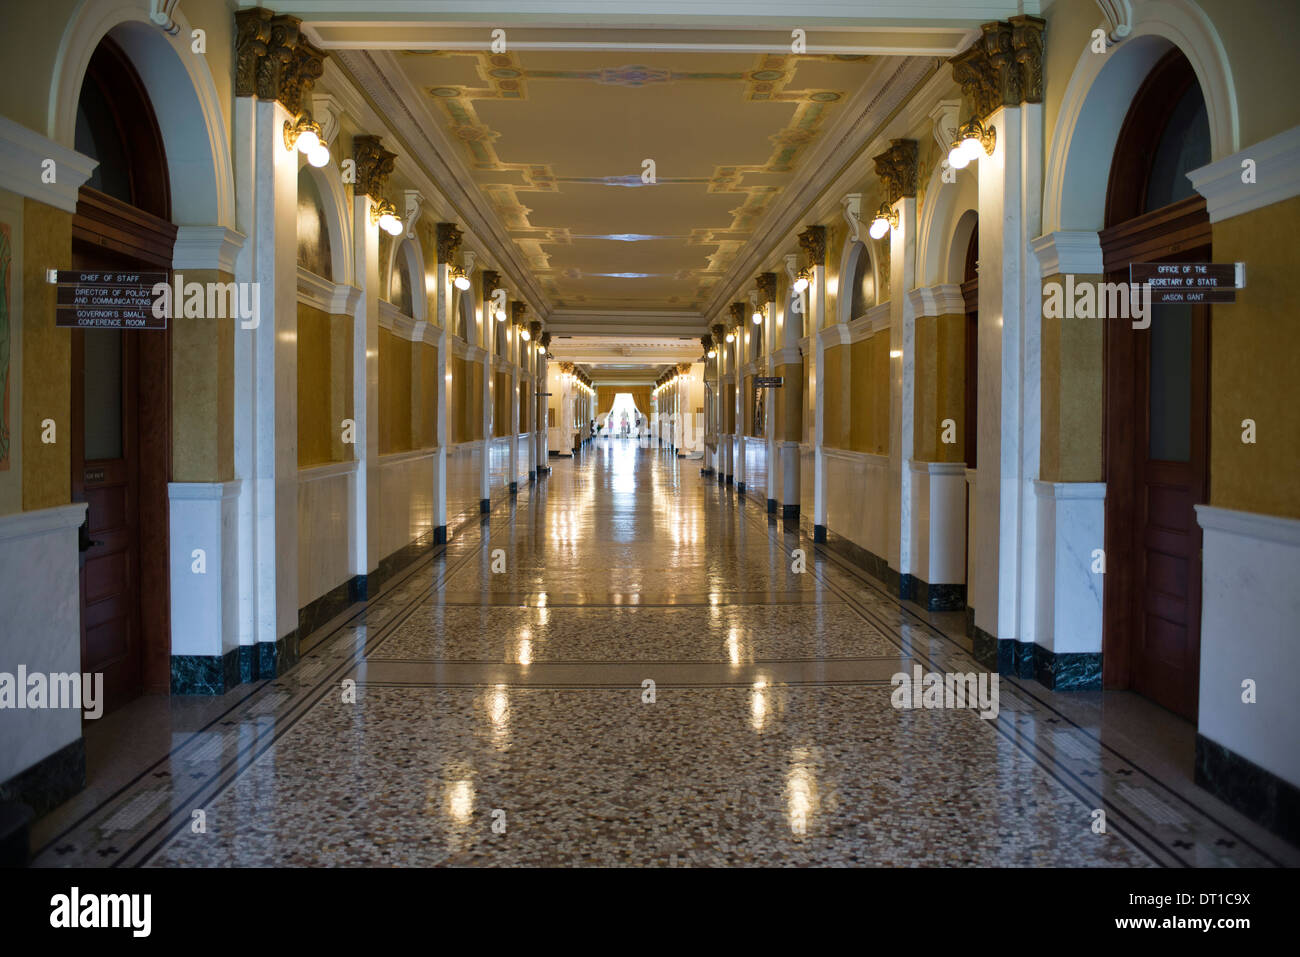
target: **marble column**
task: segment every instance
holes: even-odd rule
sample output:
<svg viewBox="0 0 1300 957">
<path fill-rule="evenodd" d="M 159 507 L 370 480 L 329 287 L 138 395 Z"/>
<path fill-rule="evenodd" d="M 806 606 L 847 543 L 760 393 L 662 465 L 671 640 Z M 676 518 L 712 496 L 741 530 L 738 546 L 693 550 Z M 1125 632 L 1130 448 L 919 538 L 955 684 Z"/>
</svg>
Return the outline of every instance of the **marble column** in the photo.
<svg viewBox="0 0 1300 957">
<path fill-rule="evenodd" d="M 235 280 L 259 284 L 257 326 L 237 331 L 235 349 L 235 462 L 237 478 L 242 480 L 235 505 L 239 556 L 239 619 L 241 644 L 255 644 L 260 676 L 273 677 L 296 657 L 298 600 L 297 461 L 297 153 L 285 147 L 283 128 L 291 116 L 279 102 L 242 96 L 235 98 L 234 162 L 238 227 L 248 237 L 235 259 Z"/>
</svg>

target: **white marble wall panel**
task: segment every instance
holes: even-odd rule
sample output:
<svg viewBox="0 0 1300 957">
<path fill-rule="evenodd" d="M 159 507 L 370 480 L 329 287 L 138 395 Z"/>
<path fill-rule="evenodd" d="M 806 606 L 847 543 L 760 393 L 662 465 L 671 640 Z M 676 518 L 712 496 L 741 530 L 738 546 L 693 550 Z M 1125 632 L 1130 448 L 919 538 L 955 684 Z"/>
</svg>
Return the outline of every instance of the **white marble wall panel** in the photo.
<svg viewBox="0 0 1300 957">
<path fill-rule="evenodd" d="M 767 445 L 760 439 L 748 438 L 745 443 L 745 482 L 747 494 L 768 496 L 768 477 Z"/>
<path fill-rule="evenodd" d="M 1104 573 L 1093 572 L 1094 550 L 1104 548 L 1104 483 L 1056 483 L 1039 481 L 1035 483 L 1036 496 L 1037 565 L 1035 578 L 1036 612 L 1034 624 L 1035 643 L 1060 653 L 1085 652 L 1099 654 L 1102 650 L 1102 620 Z"/>
<path fill-rule="evenodd" d="M 827 510 L 827 528 L 881 558 L 886 557 L 890 541 L 889 527 L 891 514 L 889 506 L 889 460 L 887 456 L 830 449 L 825 449 L 823 455 L 826 478 Z"/>
<path fill-rule="evenodd" d="M 975 608 L 974 599 L 980 574 L 976 558 L 978 540 L 976 536 L 977 500 L 977 488 L 978 474 L 977 470 L 968 468 L 965 473 L 966 477 L 966 505 L 967 527 L 966 545 L 967 557 L 967 606 Z"/>
<path fill-rule="evenodd" d="M 85 504 L 76 504 L 0 516 L 0 605 L 3 625 L 0 629 L 0 672 L 15 674 L 20 664 L 29 672 L 68 673 L 81 672 L 78 528 L 85 516 Z M 7 708 L 0 711 L 0 781 L 5 781 L 77 739 L 81 734 L 81 718 L 79 710 L 36 710 Z"/>
<path fill-rule="evenodd" d="M 1203 532 L 1203 580 L 1198 732 L 1296 786 L 1300 786 L 1300 727 L 1296 721 L 1293 676 L 1300 672 L 1300 642 L 1296 637 L 1300 615 L 1300 521 L 1201 505 L 1195 506 Z M 1243 702 L 1243 681 L 1255 681 L 1255 703 Z"/>
<path fill-rule="evenodd" d="M 225 483 L 169 483 L 169 568 L 170 572 L 171 654 L 176 655 L 220 656 L 236 648 L 241 641 L 237 614 L 239 598 L 238 575 L 238 499 L 243 483 L 237 480 Z M 201 549 L 202 563 L 195 553 Z"/>
<path fill-rule="evenodd" d="M 805 518 L 809 521 L 813 521 L 814 513 L 815 473 L 815 457 L 811 445 L 801 445 L 799 454 L 800 474 L 800 510 L 801 520 Z"/>
<path fill-rule="evenodd" d="M 353 461 L 300 470 L 298 497 L 299 521 L 299 601 L 303 607 L 354 576 L 352 531 L 357 491 L 357 462 Z"/>
<path fill-rule="evenodd" d="M 914 463 L 911 470 L 913 482 L 923 487 L 914 489 L 914 510 L 924 511 L 924 517 L 913 516 L 914 546 L 919 556 L 914 573 L 930 584 L 964 584 L 967 558 L 967 519 L 966 510 L 967 490 L 966 469 L 963 463 Z"/>
<path fill-rule="evenodd" d="M 381 506 L 379 518 L 380 555 L 386 558 L 398 550 L 431 533 L 434 520 L 434 505 L 433 501 L 435 452 L 431 449 L 378 457 L 376 466 Z"/>
<path fill-rule="evenodd" d="M 467 516 L 473 517 L 479 515 L 481 498 L 479 488 L 484 442 L 476 441 L 449 447 L 447 457 L 447 513 L 449 526 L 459 523 Z M 525 444 L 525 451 L 529 450 L 534 444 L 530 433 Z"/>
<path fill-rule="evenodd" d="M 910 533 L 912 569 L 910 573 L 929 583 L 933 581 L 929 575 L 930 552 L 930 484 L 927 463 L 912 461 L 907 463 L 910 481 L 910 501 L 905 501 L 904 513 L 910 525 Z"/>
<path fill-rule="evenodd" d="M 526 433 L 516 437 L 517 448 L 516 465 L 516 482 L 521 485 L 525 484 L 528 480 L 529 466 L 528 457 L 529 437 Z"/>
<path fill-rule="evenodd" d="M 509 464 L 510 441 L 509 437 L 491 439 L 489 450 L 488 471 L 490 495 L 494 496 L 506 487 L 510 480 L 509 473 Z"/>
</svg>

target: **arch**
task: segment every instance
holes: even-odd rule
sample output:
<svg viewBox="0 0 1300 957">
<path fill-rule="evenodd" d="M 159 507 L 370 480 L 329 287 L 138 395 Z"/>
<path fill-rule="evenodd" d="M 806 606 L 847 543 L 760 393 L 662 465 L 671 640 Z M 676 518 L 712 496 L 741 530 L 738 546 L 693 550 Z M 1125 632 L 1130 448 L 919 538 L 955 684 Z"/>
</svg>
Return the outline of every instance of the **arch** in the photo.
<svg viewBox="0 0 1300 957">
<path fill-rule="evenodd" d="M 854 281 L 861 258 L 864 253 L 869 257 L 873 282 L 872 305 L 877 304 L 879 293 L 879 259 L 868 243 L 860 240 L 846 242 L 841 261 L 837 299 L 837 318 L 840 323 L 846 323 L 858 317 L 852 315 Z"/>
<path fill-rule="evenodd" d="M 808 300 L 807 293 L 802 294 L 796 291 L 793 283 L 785 283 L 784 310 L 782 325 L 782 341 L 777 345 L 777 349 L 796 347 L 803 338 L 810 334 L 808 327 Z M 800 307 L 797 312 L 794 305 L 801 300 Z"/>
<path fill-rule="evenodd" d="M 1211 141 L 1211 162 L 1239 151 L 1239 110 L 1233 77 L 1221 39 L 1207 16 L 1189 0 L 1153 0 L 1140 8 L 1130 36 L 1101 57 L 1085 46 L 1068 84 L 1052 134 L 1046 166 L 1043 209 L 1043 234 L 1064 230 L 1095 230 L 1102 227 L 1110 163 L 1124 118 L 1136 92 L 1156 62 L 1174 46 L 1181 50 L 1192 66 L 1206 102 Z"/>
<path fill-rule="evenodd" d="M 180 29 L 171 37 L 149 20 L 148 5 L 120 0 L 86 0 L 64 31 L 57 54 L 48 107 L 47 136 L 59 143 L 73 149 L 77 104 L 90 57 L 103 37 L 111 36 L 129 58 L 146 89 L 155 112 L 164 142 L 172 194 L 172 221 L 178 225 L 217 225 L 235 228 L 235 202 L 228 127 L 206 58 L 190 51 L 191 26 L 178 9 L 173 14 Z"/>
<path fill-rule="evenodd" d="M 342 187 L 342 176 L 336 159 L 331 154 L 331 161 L 326 166 L 318 168 L 310 165 L 304 155 L 299 153 L 299 175 L 306 169 L 321 196 L 329 238 L 333 282 L 350 285 L 354 284 L 354 259 L 351 241 L 351 222 L 349 201 Z"/>
<path fill-rule="evenodd" d="M 388 285 L 384 298 L 392 303 L 391 297 L 395 272 L 399 265 L 399 255 L 402 263 L 406 267 L 410 290 L 412 311 L 411 316 L 418 321 L 427 321 L 428 306 L 423 263 L 424 259 L 418 236 L 403 235 L 399 242 L 393 243 L 390 249 L 387 273 Z"/>
<path fill-rule="evenodd" d="M 971 240 L 978 228 L 978 211 L 973 208 L 963 212 L 952 230 L 951 238 L 947 247 L 946 264 L 946 276 L 938 281 L 959 284 L 967 280 L 967 255 Z"/>
<path fill-rule="evenodd" d="M 462 337 L 468 345 L 480 345 L 476 340 L 476 321 L 472 289 L 463 291 L 455 290 L 456 328 L 462 332 Z"/>
<path fill-rule="evenodd" d="M 958 171 L 956 185 L 942 183 L 943 166 L 941 162 L 935 166 L 927 186 L 925 202 L 918 220 L 918 286 L 927 287 L 943 283 L 961 283 L 963 262 L 957 261 L 954 271 L 954 248 L 960 258 L 964 253 L 968 232 L 963 236 L 958 235 L 967 216 L 978 211 L 978 175 L 972 170 Z"/>
</svg>

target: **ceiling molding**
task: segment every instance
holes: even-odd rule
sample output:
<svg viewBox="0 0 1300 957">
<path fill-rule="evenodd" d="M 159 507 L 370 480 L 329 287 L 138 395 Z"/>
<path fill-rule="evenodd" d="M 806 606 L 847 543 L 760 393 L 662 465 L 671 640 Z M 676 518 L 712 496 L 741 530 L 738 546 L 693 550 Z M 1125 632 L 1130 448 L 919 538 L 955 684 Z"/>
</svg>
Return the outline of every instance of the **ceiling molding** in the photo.
<svg viewBox="0 0 1300 957">
<path fill-rule="evenodd" d="M 827 137 L 805 161 L 804 169 L 812 173 L 804 178 L 797 189 L 785 191 L 748 240 L 744 249 L 716 284 L 704 310 L 704 316 L 716 316 L 735 298 L 737 291 L 751 281 L 753 275 L 763 270 L 770 256 L 779 254 L 779 244 L 784 236 L 803 227 L 807 212 L 882 131 L 898 110 L 935 73 L 935 61 L 929 58 L 907 58 L 902 61 L 884 60 L 875 66 L 878 71 L 891 71 L 882 84 L 866 83 L 858 95 L 862 98 L 871 97 L 836 137 Z"/>
<path fill-rule="evenodd" d="M 405 164 L 401 152 L 397 162 L 398 171 L 414 179 L 409 166 L 418 164 L 431 191 L 446 201 L 447 208 L 430 199 L 439 216 L 454 219 L 483 243 L 495 268 L 506 274 L 519 299 L 527 301 L 533 312 L 545 321 L 552 308 L 533 273 L 520 261 L 517 247 L 505 232 L 480 191 L 474 183 L 452 146 L 442 137 L 434 117 L 424 107 L 424 98 L 412 87 L 389 53 L 344 50 L 335 52 L 329 59 L 339 61 L 339 71 L 369 99 L 377 118 L 387 126 L 410 154 Z M 413 109 L 425 114 L 418 117 Z"/>
<path fill-rule="evenodd" d="M 924 4 L 909 0 L 873 0 L 869 5 L 857 0 L 807 0 L 794 8 L 787 0 L 659 0 L 652 6 L 628 0 L 476 0 L 472 5 L 460 0 L 370 0 L 362 5 L 353 0 L 295 0 L 290 11 L 300 18 L 318 23 L 333 22 L 353 25 L 377 21 L 403 25 L 413 17 L 440 25 L 479 24 L 490 28 L 504 22 L 520 26 L 567 25 L 574 27 L 705 29 L 711 27 L 726 28 L 742 21 L 749 28 L 779 28 L 813 24 L 818 28 L 915 29 L 966 21 L 999 19 L 1019 13 L 1039 14 L 1044 0 L 928 0 Z M 258 6 L 257 0 L 239 0 L 239 7 Z"/>
<path fill-rule="evenodd" d="M 613 51 L 631 53 L 692 52 L 705 53 L 789 53 L 791 45 L 791 27 L 756 27 L 747 23 L 744 29 L 670 26 L 629 27 L 616 25 L 597 28 L 587 23 L 552 26 L 529 24 L 508 27 L 509 51 Z M 322 19 L 304 23 L 304 32 L 315 46 L 331 51 L 353 49 L 407 51 L 487 51 L 491 42 L 488 24 L 420 21 L 331 21 Z M 807 37 L 806 54 L 886 56 L 951 56 L 967 28 L 950 25 L 913 27 L 828 25 L 814 28 Z M 807 20 L 800 19 L 798 23 L 807 28 Z M 509 20 L 490 25 L 509 25 Z"/>
<path fill-rule="evenodd" d="M 595 335 L 618 336 L 625 339 L 652 336 L 692 336 L 697 338 L 708 330 L 703 314 L 692 312 L 670 312 L 555 309 L 548 319 L 548 328 L 554 336 L 573 335 Z"/>
<path fill-rule="evenodd" d="M 794 225 L 779 239 L 772 240 L 761 269 L 774 269 L 785 252 L 797 249 L 797 234 L 805 224 L 837 222 L 843 217 L 846 194 L 859 192 L 858 185 L 876 179 L 873 156 L 886 147 L 890 139 L 905 136 L 928 120 L 932 122 L 931 113 L 936 103 L 952 96 L 957 86 L 950 69 L 941 66 L 910 95 L 903 105 L 861 148 L 857 156 L 836 175 L 813 205 L 805 211 L 798 225 Z M 972 40 L 977 31 L 972 31 L 967 38 Z M 864 221 L 862 236 L 866 235 Z"/>
</svg>

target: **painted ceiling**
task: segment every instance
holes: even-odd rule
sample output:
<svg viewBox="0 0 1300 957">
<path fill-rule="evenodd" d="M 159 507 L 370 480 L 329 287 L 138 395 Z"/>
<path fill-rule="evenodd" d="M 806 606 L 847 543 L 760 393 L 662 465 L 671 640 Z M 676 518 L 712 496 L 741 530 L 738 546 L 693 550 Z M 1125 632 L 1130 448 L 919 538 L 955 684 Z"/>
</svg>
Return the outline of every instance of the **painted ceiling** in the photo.
<svg viewBox="0 0 1300 957">
<path fill-rule="evenodd" d="M 459 144 L 463 161 L 556 309 L 698 311 L 769 207 L 799 175 L 811 148 L 824 137 L 835 137 L 844 106 L 867 81 L 874 58 L 863 55 L 525 50 L 507 53 L 469 50 L 398 53 L 397 62 L 423 96 L 448 139 Z"/>
</svg>

